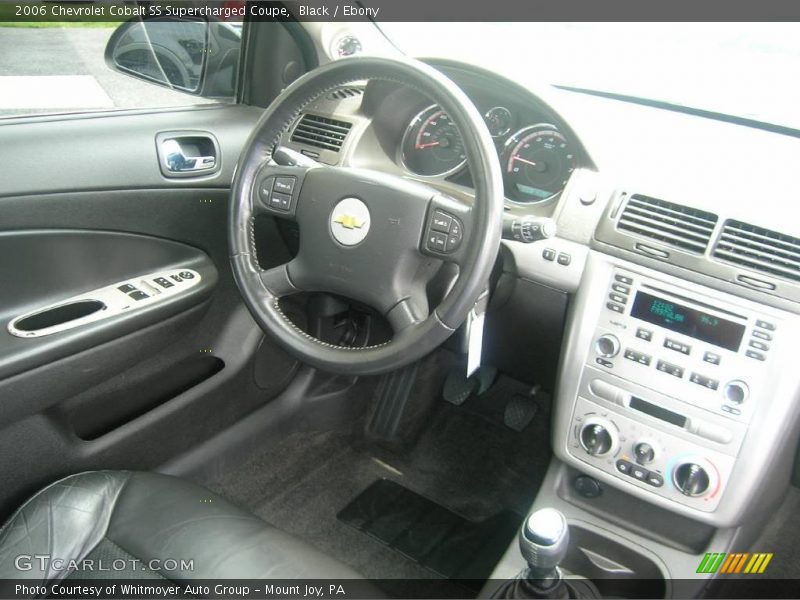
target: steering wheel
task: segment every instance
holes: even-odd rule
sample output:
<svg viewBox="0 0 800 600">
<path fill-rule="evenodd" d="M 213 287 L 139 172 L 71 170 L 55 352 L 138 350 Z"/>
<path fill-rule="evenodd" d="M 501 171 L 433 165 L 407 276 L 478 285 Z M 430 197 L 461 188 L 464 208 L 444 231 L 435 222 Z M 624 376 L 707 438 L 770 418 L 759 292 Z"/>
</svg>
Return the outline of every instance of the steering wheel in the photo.
<svg viewBox="0 0 800 600">
<path fill-rule="evenodd" d="M 435 349 L 461 325 L 485 289 L 498 252 L 502 225 L 503 201 L 502 177 L 495 147 L 481 116 L 467 96 L 449 79 L 428 65 L 414 60 L 374 57 L 344 58 L 311 71 L 291 84 L 265 111 L 243 149 L 234 175 L 229 223 L 229 246 L 233 273 L 244 300 L 258 324 L 286 350 L 305 363 L 330 372 L 361 375 L 384 373 L 418 360 Z M 461 134 L 475 190 L 475 201 L 471 206 L 444 195 L 429 186 L 384 173 L 345 167 L 278 165 L 271 159 L 282 136 L 307 106 L 337 87 L 363 80 L 382 80 L 413 87 L 443 108 Z M 364 303 L 384 314 L 395 333 L 389 342 L 366 347 L 341 347 L 321 341 L 297 327 L 281 310 L 279 297 L 302 291 L 335 293 Z M 258 263 L 254 235 L 254 217 L 264 213 L 296 221 L 300 230 L 299 251 L 289 263 L 265 270 Z M 458 279 L 436 308 L 429 307 L 425 288 L 444 260 L 458 265 Z"/>
</svg>

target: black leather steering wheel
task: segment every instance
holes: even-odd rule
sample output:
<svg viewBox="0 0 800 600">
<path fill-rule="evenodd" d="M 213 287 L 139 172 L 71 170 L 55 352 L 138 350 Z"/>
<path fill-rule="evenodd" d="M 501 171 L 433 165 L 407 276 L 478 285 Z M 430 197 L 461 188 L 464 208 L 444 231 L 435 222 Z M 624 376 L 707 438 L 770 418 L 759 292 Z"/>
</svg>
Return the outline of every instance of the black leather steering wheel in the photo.
<svg viewBox="0 0 800 600">
<path fill-rule="evenodd" d="M 393 370 L 425 356 L 447 339 L 462 323 L 485 288 L 499 249 L 503 208 L 502 178 L 495 147 L 482 118 L 468 97 L 442 73 L 416 60 L 353 56 L 322 66 L 295 81 L 266 109 L 242 151 L 233 180 L 229 232 L 232 271 L 245 302 L 257 322 L 288 351 L 306 363 L 330 372 L 365 375 Z M 308 105 L 337 87 L 362 80 L 383 80 L 414 87 L 444 109 L 461 133 L 475 190 L 473 206 L 445 196 L 428 186 L 388 174 L 352 168 L 317 166 L 280 166 L 270 159 L 281 137 Z M 279 308 L 279 297 L 301 291 L 329 292 L 363 302 L 384 314 L 395 332 L 390 342 L 362 348 L 339 347 L 316 339 L 292 323 Z M 253 221 L 259 212 L 296 220 L 300 231 L 299 253 L 288 263 L 264 271 L 256 258 Z M 444 260 L 458 264 L 459 277 L 443 301 L 432 311 L 427 304 L 426 285 Z"/>
</svg>

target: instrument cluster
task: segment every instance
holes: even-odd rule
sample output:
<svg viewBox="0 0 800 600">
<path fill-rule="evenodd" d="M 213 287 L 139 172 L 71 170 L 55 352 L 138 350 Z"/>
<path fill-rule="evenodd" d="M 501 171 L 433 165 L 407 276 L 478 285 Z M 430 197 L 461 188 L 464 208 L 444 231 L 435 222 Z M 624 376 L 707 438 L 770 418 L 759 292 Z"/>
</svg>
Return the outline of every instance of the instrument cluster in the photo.
<svg viewBox="0 0 800 600">
<path fill-rule="evenodd" d="M 567 137 L 552 123 L 542 122 L 517 125 L 523 119 L 507 107 L 496 104 L 484 112 L 484 120 L 495 142 L 503 171 L 506 196 L 511 201 L 527 204 L 542 203 L 560 194 L 577 165 L 576 153 Z M 414 116 L 406 127 L 401 143 L 400 160 L 404 168 L 418 176 L 432 178 L 444 178 L 455 177 L 466 170 L 466 156 L 461 135 L 447 114 L 438 105 L 430 105 Z"/>
</svg>

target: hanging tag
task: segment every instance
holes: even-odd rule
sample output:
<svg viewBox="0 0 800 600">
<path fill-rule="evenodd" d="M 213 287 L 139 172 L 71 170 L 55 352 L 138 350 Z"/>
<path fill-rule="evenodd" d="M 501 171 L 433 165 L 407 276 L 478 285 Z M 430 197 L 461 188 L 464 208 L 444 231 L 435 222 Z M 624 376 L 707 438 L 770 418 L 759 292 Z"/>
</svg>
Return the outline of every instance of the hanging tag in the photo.
<svg viewBox="0 0 800 600">
<path fill-rule="evenodd" d="M 488 304 L 488 291 L 485 291 L 478 299 L 473 309 L 469 313 L 466 322 L 467 360 L 467 369 L 466 376 L 469 377 L 480 367 L 481 363 L 482 347 L 486 308 Z"/>
</svg>

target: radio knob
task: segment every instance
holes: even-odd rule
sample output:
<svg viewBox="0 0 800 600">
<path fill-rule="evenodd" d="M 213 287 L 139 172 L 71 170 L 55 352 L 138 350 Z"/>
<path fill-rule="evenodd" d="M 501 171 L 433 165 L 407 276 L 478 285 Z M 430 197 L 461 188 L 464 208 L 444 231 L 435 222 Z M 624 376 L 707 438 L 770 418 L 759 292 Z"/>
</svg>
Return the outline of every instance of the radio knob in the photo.
<svg viewBox="0 0 800 600">
<path fill-rule="evenodd" d="M 611 423 L 603 419 L 596 418 L 592 418 L 587 420 L 580 432 L 580 442 L 585 451 L 591 455 L 600 457 L 608 454 L 617 448 L 617 437 L 616 430 Z"/>
<path fill-rule="evenodd" d="M 749 387 L 742 381 L 735 380 L 728 383 L 724 389 L 724 397 L 729 402 L 739 405 L 745 402 L 749 395 Z"/>
<path fill-rule="evenodd" d="M 708 472 L 701 466 L 695 463 L 688 462 L 679 465 L 675 470 L 673 474 L 673 481 L 680 492 L 687 496 L 691 496 L 695 497 L 704 494 L 708 489 L 710 485 L 710 478 Z"/>
<path fill-rule="evenodd" d="M 605 334 L 596 339 L 595 348 L 598 354 L 603 357 L 608 358 L 616 356 L 620 350 L 620 342 L 616 336 L 609 334 Z"/>
<path fill-rule="evenodd" d="M 655 449 L 652 444 L 645 442 L 639 442 L 634 447 L 634 455 L 637 463 L 644 465 L 653 461 L 655 457 Z"/>
</svg>

